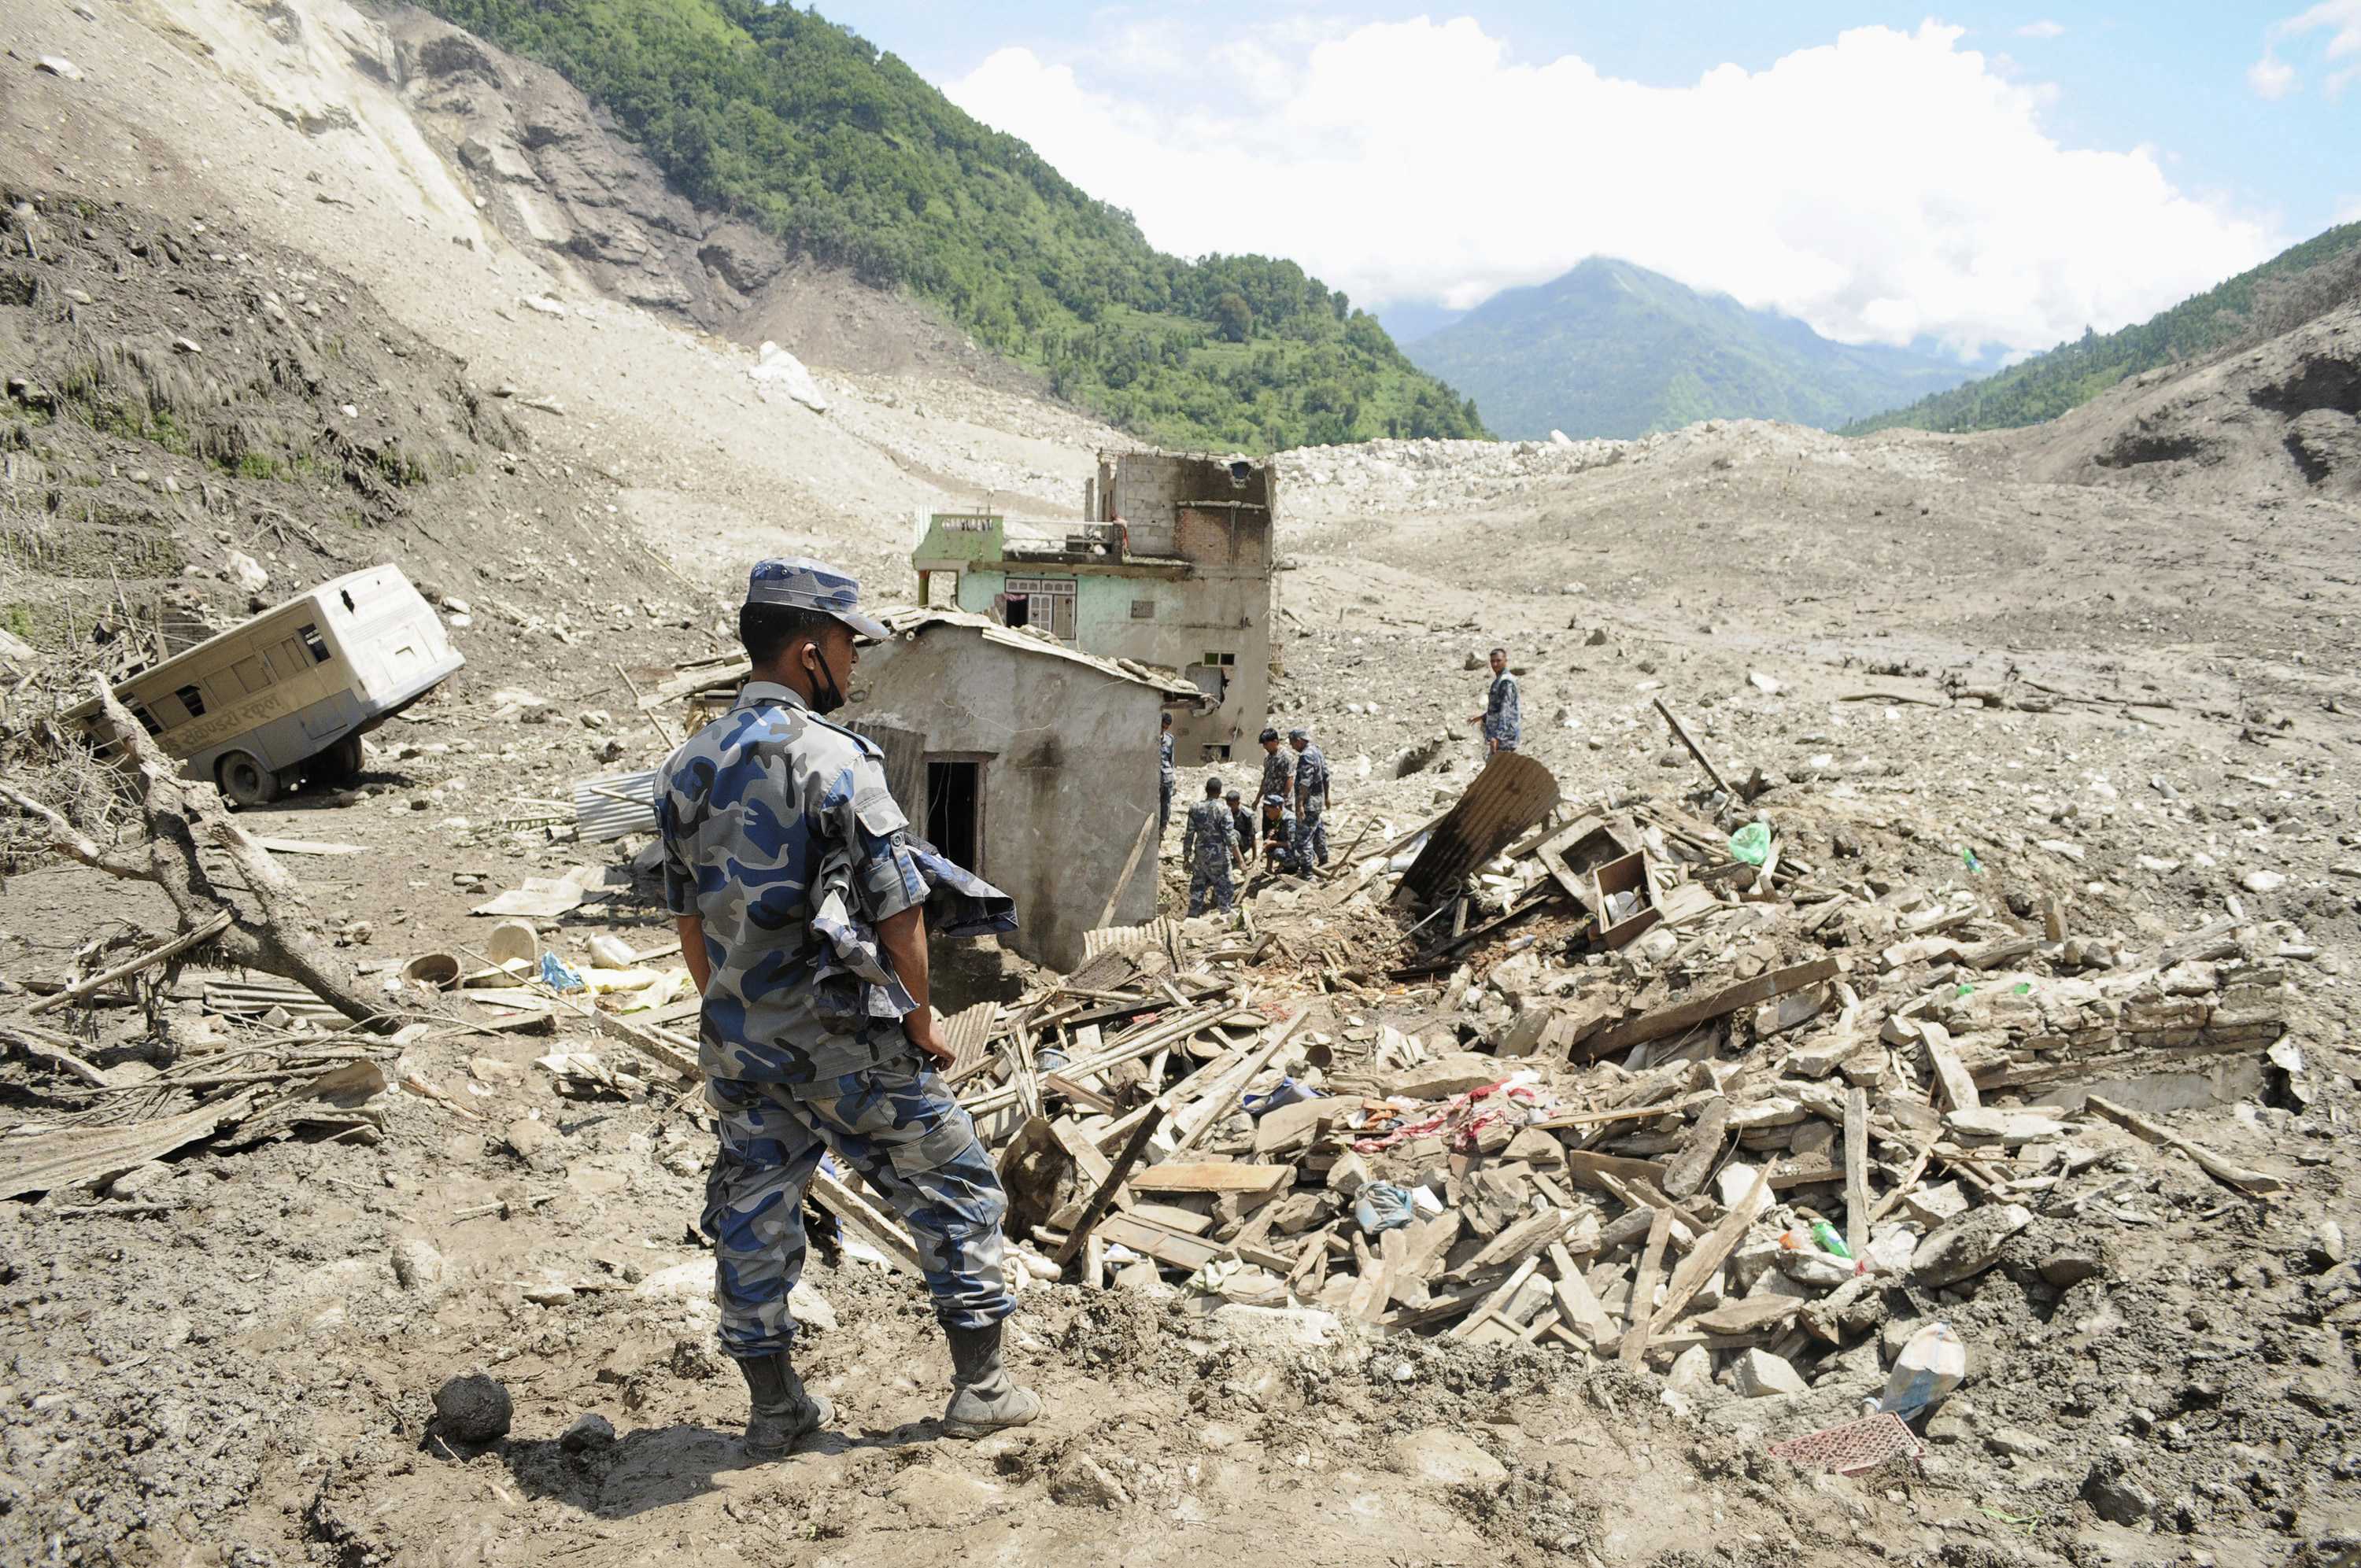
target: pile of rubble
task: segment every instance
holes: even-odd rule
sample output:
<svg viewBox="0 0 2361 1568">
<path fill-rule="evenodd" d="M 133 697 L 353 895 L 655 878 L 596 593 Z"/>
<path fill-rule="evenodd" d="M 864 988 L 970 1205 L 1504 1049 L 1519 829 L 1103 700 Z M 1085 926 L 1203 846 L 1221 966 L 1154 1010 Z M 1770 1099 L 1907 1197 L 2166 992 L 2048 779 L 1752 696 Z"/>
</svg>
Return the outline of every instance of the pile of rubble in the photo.
<svg viewBox="0 0 2361 1568">
<path fill-rule="evenodd" d="M 1213 1311 L 1312 1314 L 1479 1344 L 1523 1342 L 1668 1374 L 1675 1387 L 1769 1396 L 1839 1382 L 1872 1398 L 1905 1342 L 1881 1332 L 1895 1316 L 1926 1331 L 2039 1214 L 2075 1217 L 2138 1185 L 2136 1140 L 2185 1156 L 2237 1201 L 2286 1188 L 2165 1128 L 2148 1113 L 2238 1099 L 2272 1076 L 2302 1096 L 2302 1063 L 2280 1012 L 2282 968 L 2311 954 L 2289 931 L 2226 920 L 2138 954 L 2007 915 L 1981 897 L 1824 872 L 1786 857 L 1761 814 L 1717 790 L 1718 823 L 1653 800 L 1592 816 L 1556 807 L 1422 911 L 1409 888 L 1510 759 L 1498 761 L 1448 815 L 1308 884 L 1280 878 L 1235 916 L 1097 934 L 1097 954 L 1077 972 L 955 1018 L 956 1082 L 1003 1162 L 1017 1234 L 1086 1285 L 1190 1297 Z M 1386 985 L 1290 958 L 1343 922 L 1393 906 L 1412 947 Z M 2103 1271 L 2096 1247 L 2063 1245 L 2037 1266 L 2059 1291 Z"/>
</svg>

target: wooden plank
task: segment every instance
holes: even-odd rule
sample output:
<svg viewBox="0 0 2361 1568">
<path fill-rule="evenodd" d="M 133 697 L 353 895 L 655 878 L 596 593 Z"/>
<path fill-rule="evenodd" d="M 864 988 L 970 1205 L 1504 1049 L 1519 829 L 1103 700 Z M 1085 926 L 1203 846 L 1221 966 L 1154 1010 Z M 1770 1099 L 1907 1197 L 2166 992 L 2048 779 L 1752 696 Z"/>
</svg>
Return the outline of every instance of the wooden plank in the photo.
<svg viewBox="0 0 2361 1568">
<path fill-rule="evenodd" d="M 1845 1168 L 1848 1250 L 1856 1260 L 1868 1256 L 1869 1205 L 1867 1173 L 1868 1142 L 1868 1109 L 1866 1089 L 1854 1086 L 1848 1095 L 1843 1138 Z"/>
<path fill-rule="evenodd" d="M 1609 1028 L 1576 1048 L 1587 1060 L 1598 1060 L 1634 1046 L 1686 1031 L 1733 1012 L 1836 977 L 1840 970 L 1837 960 L 1831 956 L 1779 970 L 1718 990 L 1708 995 L 1650 1013 Z"/>
<path fill-rule="evenodd" d="M 807 1189 L 809 1195 L 845 1224 L 862 1233 L 863 1239 L 899 1269 L 918 1278 L 924 1276 L 915 1247 L 900 1226 L 837 1178 L 816 1171 Z"/>
<path fill-rule="evenodd" d="M 1661 1189 L 1668 1171 L 1664 1162 L 1606 1155 L 1586 1150 L 1568 1149 L 1565 1152 L 1568 1176 L 1585 1185 L 1606 1190 L 1599 1178 L 1605 1176 L 1625 1180 L 1641 1179 Z"/>
<path fill-rule="evenodd" d="M 1229 1254 L 1223 1245 L 1153 1224 L 1128 1214 L 1109 1213 L 1096 1224 L 1095 1234 L 1107 1243 L 1124 1245 L 1169 1266 L 1192 1272 Z"/>
<path fill-rule="evenodd" d="M 1547 1254 L 1555 1270 L 1554 1292 L 1558 1312 L 1569 1327 L 1591 1347 L 1602 1347 L 1614 1338 L 1612 1324 L 1566 1247 L 1561 1244 L 1553 1244 Z"/>
<path fill-rule="evenodd" d="M 1720 1304 L 1691 1320 L 1690 1328 L 1717 1336 L 1742 1337 L 1788 1324 L 1806 1303 L 1802 1299 L 1775 1294 L 1767 1294 Z"/>
<path fill-rule="evenodd" d="M 1685 1200 L 1699 1190 L 1718 1160 L 1733 1110 L 1727 1097 L 1715 1099 L 1705 1107 L 1681 1152 L 1668 1164 L 1662 1186 L 1667 1197 Z"/>
<path fill-rule="evenodd" d="M 1151 1103 L 1148 1113 L 1140 1123 L 1118 1157 L 1112 1162 L 1108 1173 L 1085 1206 L 1082 1215 L 1052 1260 L 1062 1268 L 1080 1249 L 1095 1224 L 1105 1215 L 1126 1178 L 1146 1155 L 1151 1135 L 1162 1123 L 1162 1106 Z"/>
<path fill-rule="evenodd" d="M 28 1012 L 38 1015 L 58 1009 L 154 965 L 160 964 L 217 937 L 228 928 L 234 919 L 230 911 L 224 910 L 194 928 L 180 934 L 136 958 L 90 976 L 37 1003 Z"/>
<path fill-rule="evenodd" d="M 2287 1181 L 2268 1173 L 2239 1167 L 2158 1123 L 2095 1094 L 2087 1098 L 2089 1110 L 2150 1142 L 2180 1150 L 2217 1180 L 2247 1196 L 2261 1197 L 2278 1195 L 2288 1190 Z"/>
<path fill-rule="evenodd" d="M 1118 1109 L 1116 1102 L 1059 1073 L 1053 1072 L 1044 1076 L 1041 1081 L 1044 1092 L 1057 1094 L 1095 1114 L 1115 1114 Z"/>
<path fill-rule="evenodd" d="M 1948 1109 L 1974 1111 L 1981 1108 L 1981 1098 L 1975 1082 L 1953 1047 L 1947 1029 L 1932 1022 L 1919 1021 L 1916 1031 Z"/>
<path fill-rule="evenodd" d="M 1498 1288 L 1486 1297 L 1482 1304 L 1451 1332 L 1450 1338 L 1466 1338 L 1484 1321 L 1511 1301 L 1521 1285 L 1538 1269 L 1539 1256 L 1529 1256 L 1517 1266 Z"/>
<path fill-rule="evenodd" d="M 1112 1163 L 1093 1140 L 1069 1117 L 1056 1119 L 1050 1124 L 1051 1135 L 1073 1159 L 1086 1180 L 1095 1186 L 1104 1184 L 1112 1174 Z M 1127 1211 L 1136 1206 L 1128 1186 L 1118 1182 L 1114 1200 L 1116 1208 Z"/>
<path fill-rule="evenodd" d="M 1659 1332 L 1667 1328 L 1733 1252 L 1756 1217 L 1757 1207 L 1769 1189 L 1768 1168 L 1759 1171 L 1748 1195 L 1708 1234 L 1675 1273 L 1662 1308 L 1657 1310 L 1653 1326 Z"/>
<path fill-rule="evenodd" d="M 1708 756 L 1662 699 L 1658 697 L 1652 699 L 1653 706 L 1668 725 L 1672 732 L 1697 762 L 1716 787 L 1735 802 L 1739 795 L 1724 780 Z"/>
<path fill-rule="evenodd" d="M 623 1042 L 644 1056 L 692 1081 L 702 1081 L 704 1075 L 698 1063 L 697 1045 L 682 1036 L 651 1025 L 636 1025 L 594 1007 L 592 1011 L 596 1029 L 600 1034 Z"/>
<path fill-rule="evenodd" d="M 1137 1191 L 1235 1193 L 1265 1196 L 1292 1185 L 1296 1168 L 1289 1165 L 1254 1165 L 1218 1160 L 1188 1162 L 1169 1162 L 1146 1168 L 1130 1176 L 1130 1184 Z"/>
<path fill-rule="evenodd" d="M 1625 1334 L 1617 1353 L 1620 1363 L 1630 1367 L 1641 1365 L 1647 1351 L 1652 1330 L 1652 1311 L 1655 1288 L 1670 1238 L 1674 1216 L 1669 1209 L 1656 1210 L 1632 1286 Z"/>
<path fill-rule="evenodd" d="M 255 840 L 264 849 L 272 852 L 302 856 L 345 856 L 362 853 L 362 847 L 356 845 L 275 837 L 260 837 Z"/>
<path fill-rule="evenodd" d="M 1137 1200 L 1125 1206 L 1119 1192 L 1117 1203 L 1122 1210 L 1146 1222 L 1191 1235 L 1202 1235 L 1213 1227 L 1213 1222 L 1211 1216 L 1170 1204 Z"/>
</svg>

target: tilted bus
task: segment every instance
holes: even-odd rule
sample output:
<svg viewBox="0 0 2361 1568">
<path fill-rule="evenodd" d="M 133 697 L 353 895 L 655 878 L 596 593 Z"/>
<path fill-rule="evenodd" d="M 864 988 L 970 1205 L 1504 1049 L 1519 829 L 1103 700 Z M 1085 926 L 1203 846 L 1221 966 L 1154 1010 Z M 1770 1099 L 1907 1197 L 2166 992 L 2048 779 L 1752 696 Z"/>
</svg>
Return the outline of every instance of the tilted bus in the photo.
<svg viewBox="0 0 2361 1568">
<path fill-rule="evenodd" d="M 335 578 L 121 682 L 115 694 L 164 751 L 181 762 L 183 777 L 215 783 L 226 799 L 242 806 L 265 806 L 306 778 L 343 783 L 361 771 L 362 736 L 428 693 L 464 664 L 436 614 L 401 570 L 389 563 Z M 89 726 L 99 718 L 94 699 L 68 715 Z"/>
</svg>

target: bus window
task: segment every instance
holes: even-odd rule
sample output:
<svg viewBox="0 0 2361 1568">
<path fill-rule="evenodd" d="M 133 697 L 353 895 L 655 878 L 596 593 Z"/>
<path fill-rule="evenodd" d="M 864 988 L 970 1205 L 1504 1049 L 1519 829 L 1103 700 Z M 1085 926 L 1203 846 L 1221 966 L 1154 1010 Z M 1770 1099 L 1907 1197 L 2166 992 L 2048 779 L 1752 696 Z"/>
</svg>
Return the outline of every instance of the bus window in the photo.
<svg viewBox="0 0 2361 1568">
<path fill-rule="evenodd" d="M 232 668 L 246 695 L 252 695 L 267 688 L 273 682 L 261 655 L 258 654 L 238 661 Z"/>
<path fill-rule="evenodd" d="M 195 684 L 178 688 L 175 694 L 191 718 L 202 717 L 207 710 L 199 688 Z"/>
<path fill-rule="evenodd" d="M 160 727 L 143 703 L 135 702 L 130 705 L 130 712 L 150 736 L 161 734 Z"/>
<path fill-rule="evenodd" d="M 317 663 L 324 663 L 329 661 L 331 653 L 316 625 L 308 622 L 299 629 L 299 635 L 313 662 Z"/>
</svg>

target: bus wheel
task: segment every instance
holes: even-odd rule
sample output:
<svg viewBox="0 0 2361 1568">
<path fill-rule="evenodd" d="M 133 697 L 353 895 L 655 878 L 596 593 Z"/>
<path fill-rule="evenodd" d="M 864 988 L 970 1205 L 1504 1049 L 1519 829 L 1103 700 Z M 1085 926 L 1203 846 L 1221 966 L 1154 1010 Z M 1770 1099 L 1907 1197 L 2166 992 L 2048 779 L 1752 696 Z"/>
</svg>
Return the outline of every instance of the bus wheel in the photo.
<svg viewBox="0 0 2361 1568">
<path fill-rule="evenodd" d="M 365 765 L 365 751 L 362 738 L 357 733 L 344 738 L 320 755 L 324 774 L 330 782 L 339 784 L 349 783 L 361 773 Z"/>
<path fill-rule="evenodd" d="M 234 804 L 243 808 L 268 806 L 279 796 L 280 782 L 277 774 L 247 751 L 231 751 L 222 758 L 217 766 L 217 778 L 222 794 Z"/>
</svg>

